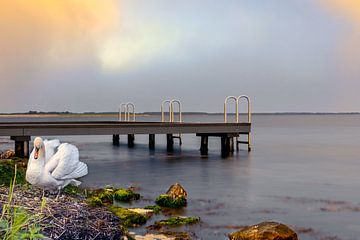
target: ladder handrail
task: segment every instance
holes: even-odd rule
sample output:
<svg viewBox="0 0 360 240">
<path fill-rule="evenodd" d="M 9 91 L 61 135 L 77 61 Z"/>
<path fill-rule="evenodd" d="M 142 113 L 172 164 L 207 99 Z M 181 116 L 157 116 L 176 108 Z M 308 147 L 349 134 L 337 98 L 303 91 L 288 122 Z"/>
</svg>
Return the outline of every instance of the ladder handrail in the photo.
<svg viewBox="0 0 360 240">
<path fill-rule="evenodd" d="M 247 101 L 247 111 L 248 119 L 248 123 L 251 123 L 251 102 L 250 98 L 246 95 L 241 95 L 237 97 L 238 108 L 239 106 L 239 101 L 242 99 L 246 99 Z M 239 110 L 238 113 L 239 115 Z M 239 122 L 238 120 L 237 122 Z"/>
<path fill-rule="evenodd" d="M 126 110 L 127 112 L 126 107 L 126 103 L 122 103 L 121 105 L 120 103 L 119 110 L 119 121 L 122 121 L 122 112 L 124 112 L 124 119 L 126 122 Z"/>
<path fill-rule="evenodd" d="M 227 105 L 228 101 L 232 99 L 233 100 L 235 101 L 235 110 L 236 122 L 238 122 L 238 102 L 237 97 L 233 96 L 228 96 L 225 98 L 224 105 L 224 122 L 227 123 Z"/>
<path fill-rule="evenodd" d="M 126 121 L 130 121 L 130 114 L 132 114 L 132 121 L 136 121 L 135 106 L 135 104 L 131 102 L 126 102 L 128 103 L 124 103 L 120 104 L 119 109 L 119 121 Z M 124 120 L 122 118 L 123 112 L 124 114 Z M 130 109 L 131 107 L 131 111 L 130 113 Z"/>
<path fill-rule="evenodd" d="M 162 100 L 161 107 L 161 121 L 164 122 L 165 122 L 165 117 L 164 106 L 167 102 L 169 105 L 169 119 L 170 117 L 169 122 L 171 119 L 171 100 L 164 100 L 163 102 Z"/>
<path fill-rule="evenodd" d="M 235 119 L 236 123 L 239 123 L 239 114 L 240 116 L 239 109 L 239 103 L 241 99 L 246 99 L 247 103 L 247 107 L 248 123 L 251 123 L 251 101 L 249 96 L 245 95 L 241 95 L 237 97 L 233 96 L 228 96 L 225 98 L 224 105 L 224 122 L 227 123 L 227 104 L 229 100 L 234 100 L 235 102 Z"/>
<path fill-rule="evenodd" d="M 131 107 L 132 111 L 131 113 L 133 117 L 132 120 L 133 121 L 135 122 L 136 120 L 135 110 L 135 106 L 134 103 L 130 102 L 129 101 L 126 105 L 127 111 L 127 121 L 130 121 L 130 115 L 129 106 Z"/>
<path fill-rule="evenodd" d="M 175 122 L 174 104 L 175 103 L 177 103 L 178 107 L 179 121 L 177 121 L 181 123 L 182 121 L 181 103 L 180 100 L 174 99 L 170 101 L 171 113 L 171 117 L 170 122 Z"/>
</svg>

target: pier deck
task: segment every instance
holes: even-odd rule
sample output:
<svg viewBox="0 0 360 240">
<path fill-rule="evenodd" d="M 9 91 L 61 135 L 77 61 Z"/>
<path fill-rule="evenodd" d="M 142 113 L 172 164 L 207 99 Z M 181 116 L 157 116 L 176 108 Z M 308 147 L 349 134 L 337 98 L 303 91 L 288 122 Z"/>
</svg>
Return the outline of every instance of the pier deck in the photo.
<svg viewBox="0 0 360 240">
<path fill-rule="evenodd" d="M 0 123 L 0 136 L 10 136 L 15 142 L 15 151 L 18 156 L 29 157 L 29 142 L 32 136 L 54 136 L 77 135 L 113 135 L 113 141 L 114 145 L 118 144 L 119 139 L 119 135 L 128 135 L 129 146 L 133 146 L 134 134 L 149 134 L 149 147 L 152 148 L 155 146 L 155 134 L 167 134 L 168 151 L 172 149 L 173 142 L 174 134 L 195 134 L 202 138 L 201 144 L 202 154 L 207 154 L 207 138 L 211 136 L 222 138 L 222 152 L 223 156 L 228 154 L 231 149 L 230 145 L 233 138 L 243 134 L 249 135 L 251 131 L 251 123 L 190 123 L 168 122 L 134 122 L 104 121 L 76 121 L 72 122 L 6 122 Z"/>
</svg>

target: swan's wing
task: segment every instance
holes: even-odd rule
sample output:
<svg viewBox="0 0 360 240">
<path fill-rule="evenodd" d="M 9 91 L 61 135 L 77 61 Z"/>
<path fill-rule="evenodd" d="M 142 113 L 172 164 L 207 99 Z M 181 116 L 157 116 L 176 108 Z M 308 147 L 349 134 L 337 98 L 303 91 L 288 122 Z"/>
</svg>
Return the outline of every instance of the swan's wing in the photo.
<svg viewBox="0 0 360 240">
<path fill-rule="evenodd" d="M 47 163 L 54 155 L 57 147 L 59 147 L 60 143 L 61 142 L 57 139 L 53 139 L 55 140 L 44 140 L 45 152 L 45 163 Z"/>
<path fill-rule="evenodd" d="M 49 168 L 54 166 L 56 162 L 57 164 L 55 168 L 52 172 L 50 170 L 52 176 L 56 179 L 67 179 L 75 170 L 76 172 L 79 162 L 79 154 L 78 150 L 75 146 L 70 144 L 65 143 L 60 145 L 56 154 L 50 159 L 49 164 L 52 163 L 53 165 L 51 166 L 49 165 Z"/>
</svg>

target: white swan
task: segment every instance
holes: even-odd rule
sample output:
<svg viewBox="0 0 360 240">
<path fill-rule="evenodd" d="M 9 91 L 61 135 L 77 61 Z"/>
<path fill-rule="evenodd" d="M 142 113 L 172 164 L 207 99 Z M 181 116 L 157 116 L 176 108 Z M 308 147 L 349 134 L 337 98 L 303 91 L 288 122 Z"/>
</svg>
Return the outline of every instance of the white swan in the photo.
<svg viewBox="0 0 360 240">
<path fill-rule="evenodd" d="M 77 186 L 81 184 L 81 182 L 74 179 L 87 175 L 88 171 L 87 166 L 85 163 L 79 161 L 79 153 L 76 146 L 66 143 L 60 144 L 59 140 L 44 141 L 38 136 L 34 141 L 34 148 L 30 156 L 26 173 L 26 180 L 33 185 L 37 186 L 45 190 L 57 190 L 60 194 L 60 190 L 69 184 L 72 184 Z"/>
</svg>

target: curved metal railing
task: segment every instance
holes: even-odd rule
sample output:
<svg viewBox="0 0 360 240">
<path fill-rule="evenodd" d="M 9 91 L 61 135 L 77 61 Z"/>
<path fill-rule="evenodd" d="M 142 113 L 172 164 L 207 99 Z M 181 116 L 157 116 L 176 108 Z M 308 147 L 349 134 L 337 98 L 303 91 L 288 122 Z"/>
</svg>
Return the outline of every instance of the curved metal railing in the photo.
<svg viewBox="0 0 360 240">
<path fill-rule="evenodd" d="M 233 96 L 228 96 L 225 98 L 224 105 L 224 122 L 227 123 L 227 105 L 229 100 L 234 100 L 235 102 L 235 121 L 238 122 L 238 101 L 237 97 Z"/>
<path fill-rule="evenodd" d="M 182 117 L 181 104 L 180 100 L 178 100 L 174 99 L 170 101 L 170 110 L 171 114 L 170 118 L 170 122 L 175 122 L 175 117 L 174 104 L 175 102 L 178 106 L 178 114 L 179 118 L 178 122 L 182 122 Z"/>
<path fill-rule="evenodd" d="M 126 103 L 124 103 L 120 104 L 119 109 L 119 121 L 136 121 L 135 107 L 134 103 L 130 102 Z M 132 120 L 130 120 L 131 118 L 132 115 Z"/>
</svg>

